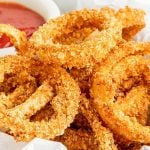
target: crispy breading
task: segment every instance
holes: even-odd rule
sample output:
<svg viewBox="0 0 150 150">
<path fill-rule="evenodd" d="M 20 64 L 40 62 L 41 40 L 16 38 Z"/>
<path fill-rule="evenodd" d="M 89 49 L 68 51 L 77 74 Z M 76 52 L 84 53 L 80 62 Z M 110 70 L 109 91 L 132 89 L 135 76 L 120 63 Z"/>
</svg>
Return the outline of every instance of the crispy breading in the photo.
<svg viewBox="0 0 150 150">
<path fill-rule="evenodd" d="M 145 23 L 144 18 L 145 12 L 139 9 L 131 8 L 127 6 L 126 7 L 118 10 L 116 14 L 116 17 L 122 22 L 123 26 L 123 30 L 122 37 L 127 40 L 129 40 L 135 36 L 141 29 L 145 27 Z"/>
<path fill-rule="evenodd" d="M 129 113 L 126 114 L 121 108 L 123 108 L 116 102 L 121 99 L 118 96 L 118 90 L 125 92 L 124 95 L 120 95 L 126 98 L 127 92 L 131 92 L 131 88 L 132 86 L 137 88 L 138 84 L 139 86 L 144 83 L 145 86 L 147 90 L 146 94 L 147 96 L 145 97 L 149 102 L 149 97 L 148 92 L 150 77 L 150 70 L 148 66 L 149 62 L 149 60 L 144 59 L 143 55 L 144 55 L 147 50 L 144 48 L 137 49 L 139 45 L 137 46 L 133 44 L 131 47 L 132 47 L 132 51 L 129 51 L 128 47 L 126 45 L 123 50 L 122 48 L 119 52 L 119 48 L 113 51 L 112 55 L 109 55 L 104 62 L 105 65 L 101 64 L 95 68 L 95 72 L 93 76 L 93 81 L 92 85 L 91 94 L 94 99 L 93 101 L 95 105 L 94 105 L 103 120 L 114 133 L 122 136 L 126 139 L 130 141 L 136 142 L 145 143 L 145 144 L 150 143 L 150 127 L 145 125 L 140 124 L 137 120 L 135 116 L 134 117 L 132 112 L 131 114 L 131 118 Z M 142 82 L 137 83 L 133 80 L 125 87 L 130 87 L 130 88 L 124 91 L 120 88 L 122 84 L 126 81 L 131 78 L 139 78 L 140 80 L 140 76 L 142 81 Z M 140 95 L 143 90 L 137 92 L 135 99 L 139 102 L 141 102 L 137 99 L 144 98 L 144 97 L 140 97 Z M 113 62 L 111 61 L 112 56 L 119 56 L 117 57 L 112 57 L 115 58 Z M 128 53 L 123 54 L 126 50 Z M 132 101 L 131 97 L 129 101 Z M 136 105 L 137 109 L 138 109 L 138 105 Z M 127 44 L 129 47 L 128 43 Z"/>
<path fill-rule="evenodd" d="M 53 19 L 49 21 L 41 27 L 32 36 L 29 41 L 28 45 L 29 51 L 28 49 L 27 55 L 31 56 L 42 61 L 46 63 L 56 63 L 61 65 L 67 68 L 73 68 L 71 67 L 82 68 L 92 66 L 97 62 L 101 61 L 110 50 L 115 46 L 117 42 L 121 39 L 122 27 L 121 23 L 117 20 L 115 16 L 111 16 L 110 14 L 105 13 L 101 10 L 89 10 L 86 9 L 78 11 L 74 11 L 59 17 L 57 19 Z M 78 34 L 78 30 L 84 30 L 84 28 L 91 28 L 88 30 L 95 28 L 99 30 L 98 35 L 92 39 L 87 40 L 80 43 L 74 43 L 74 42 L 68 45 L 60 42 L 60 41 L 64 41 L 64 36 L 66 37 L 70 34 L 74 35 L 76 32 Z M 79 39 L 85 38 L 84 34 L 79 34 Z M 57 39 L 59 39 L 58 41 L 57 43 Z"/>
</svg>

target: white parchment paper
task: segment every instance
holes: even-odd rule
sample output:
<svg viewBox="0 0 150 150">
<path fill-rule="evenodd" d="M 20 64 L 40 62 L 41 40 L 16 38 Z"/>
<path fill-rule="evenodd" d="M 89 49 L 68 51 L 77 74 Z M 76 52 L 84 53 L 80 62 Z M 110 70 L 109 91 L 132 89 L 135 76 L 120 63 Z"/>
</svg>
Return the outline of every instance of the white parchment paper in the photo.
<svg viewBox="0 0 150 150">
<path fill-rule="evenodd" d="M 146 22 L 146 27 L 134 38 L 138 41 L 150 41 L 150 0 L 53 0 L 56 2 L 60 9 L 62 14 L 72 10 L 76 10 L 84 8 L 100 8 L 104 6 L 109 6 L 114 8 L 117 9 L 128 5 L 129 6 L 142 9 L 146 12 L 145 20 Z M 17 142 L 10 136 L 4 133 L 0 132 L 0 150 L 66 150 L 66 147 L 60 143 L 58 142 L 49 141 L 37 138 L 33 139 L 31 142 L 27 143 L 21 142 Z M 9 54 L 15 54 L 15 51 L 13 47 L 12 49 L 11 49 L 7 51 L 0 51 L 0 56 L 3 56 Z M 150 150 L 150 147 L 148 146 L 143 146 L 141 150 Z"/>
<path fill-rule="evenodd" d="M 62 144 L 61 143 L 48 140 L 41 139 L 37 138 L 33 139 L 32 141 L 28 143 L 22 142 L 16 142 L 13 137 L 4 133 L 0 132 L 0 150 L 67 150 L 67 148 Z"/>
</svg>

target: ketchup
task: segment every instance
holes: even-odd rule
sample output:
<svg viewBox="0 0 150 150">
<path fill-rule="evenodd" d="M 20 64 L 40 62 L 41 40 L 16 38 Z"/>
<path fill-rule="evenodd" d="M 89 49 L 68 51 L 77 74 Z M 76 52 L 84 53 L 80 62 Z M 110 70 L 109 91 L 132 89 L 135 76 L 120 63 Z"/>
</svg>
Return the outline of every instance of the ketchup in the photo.
<svg viewBox="0 0 150 150">
<path fill-rule="evenodd" d="M 37 30 L 37 28 L 45 23 L 45 22 L 44 18 L 37 13 L 19 4 L 13 3 L 0 3 L 0 23 L 7 24 L 9 24 L 21 30 L 21 31 L 25 31 L 28 38 L 32 35 L 33 32 Z M 0 48 L 8 47 L 11 46 L 10 40 L 8 39 L 10 38 L 5 35 L 1 35 L 3 36 L 0 36 Z"/>
</svg>

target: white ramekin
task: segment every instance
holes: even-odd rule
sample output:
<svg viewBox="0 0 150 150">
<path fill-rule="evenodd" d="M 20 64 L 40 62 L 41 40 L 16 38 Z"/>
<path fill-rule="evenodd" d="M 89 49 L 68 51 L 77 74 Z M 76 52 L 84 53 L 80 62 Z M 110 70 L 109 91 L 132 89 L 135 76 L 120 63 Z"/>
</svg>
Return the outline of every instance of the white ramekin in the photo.
<svg viewBox="0 0 150 150">
<path fill-rule="evenodd" d="M 46 20 L 57 17 L 61 14 L 60 13 L 58 6 L 57 6 L 54 1 L 50 0 L 0 0 L 0 2 L 11 2 L 20 4 L 26 6 L 26 7 L 31 9 L 32 10 L 33 10 L 41 15 Z M 14 47 L 7 47 L 9 48 L 4 48 L 0 49 L 0 57 L 10 54 L 11 55 L 16 54 L 15 49 Z"/>
</svg>

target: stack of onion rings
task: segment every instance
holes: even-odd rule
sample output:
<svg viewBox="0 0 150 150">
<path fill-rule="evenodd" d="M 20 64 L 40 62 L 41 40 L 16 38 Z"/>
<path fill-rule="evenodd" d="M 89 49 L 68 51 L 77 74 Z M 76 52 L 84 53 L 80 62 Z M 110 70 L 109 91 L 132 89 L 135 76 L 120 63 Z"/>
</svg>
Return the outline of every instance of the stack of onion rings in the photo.
<svg viewBox="0 0 150 150">
<path fill-rule="evenodd" d="M 29 141 L 35 137 L 55 140 L 64 143 L 70 150 L 75 149 L 113 150 L 134 149 L 139 148 L 144 144 L 150 144 L 149 109 L 150 103 L 149 98 L 150 76 L 149 59 L 143 57 L 150 54 L 150 43 L 130 41 L 138 31 L 144 27 L 144 13 L 143 11 L 127 7 L 117 11 L 106 7 L 101 9 L 86 9 L 69 13 L 55 19 L 49 21 L 33 34 L 32 38 L 27 40 L 24 33 L 9 25 L 0 24 L 0 33 L 8 35 L 17 50 L 17 56 L 9 56 L 0 58 L 0 130 L 12 135 L 16 140 L 23 141 Z M 80 97 L 80 90 L 82 95 Z"/>
</svg>

